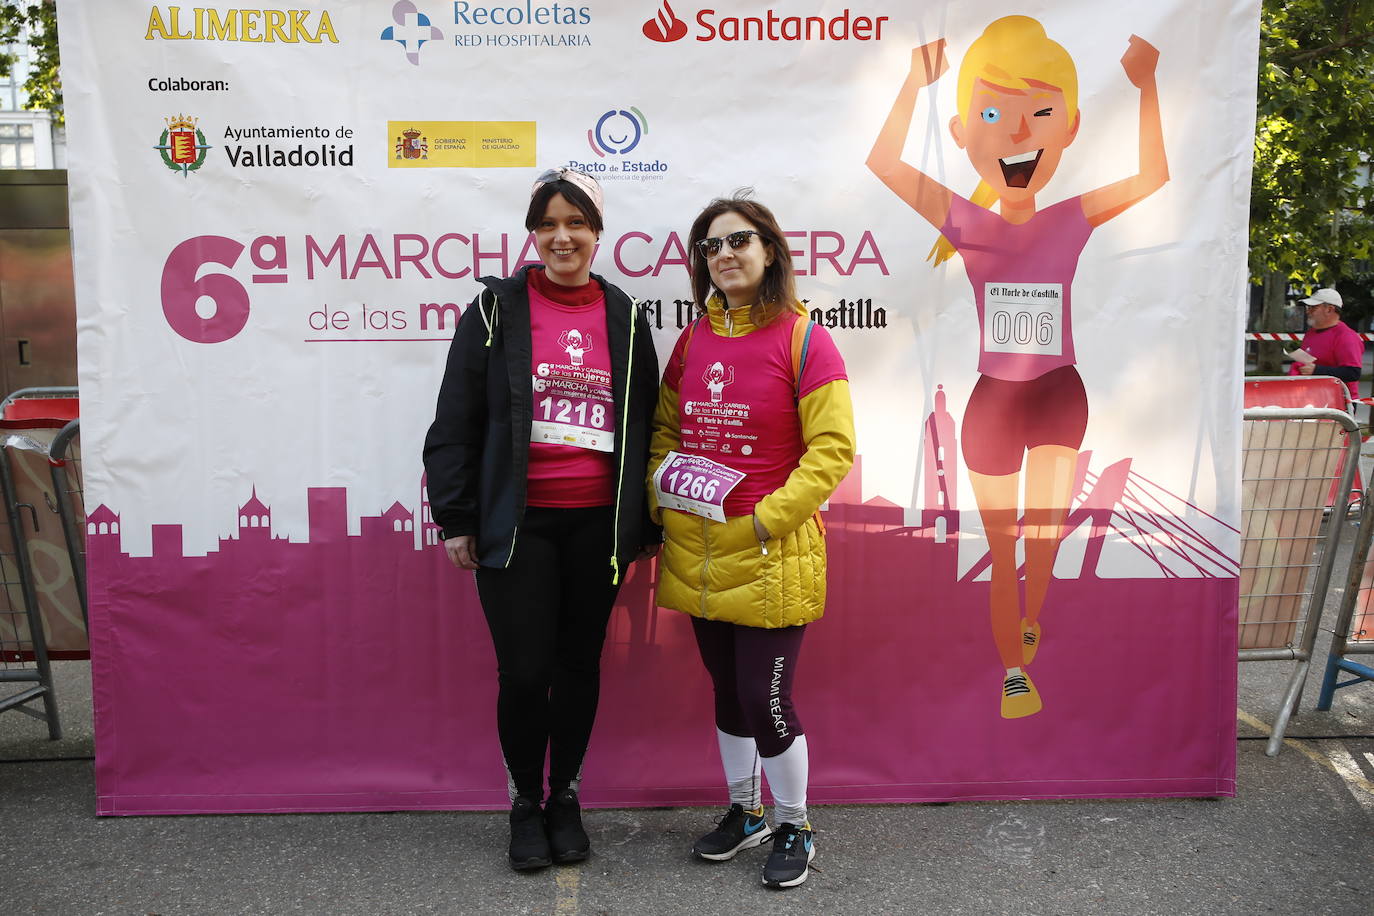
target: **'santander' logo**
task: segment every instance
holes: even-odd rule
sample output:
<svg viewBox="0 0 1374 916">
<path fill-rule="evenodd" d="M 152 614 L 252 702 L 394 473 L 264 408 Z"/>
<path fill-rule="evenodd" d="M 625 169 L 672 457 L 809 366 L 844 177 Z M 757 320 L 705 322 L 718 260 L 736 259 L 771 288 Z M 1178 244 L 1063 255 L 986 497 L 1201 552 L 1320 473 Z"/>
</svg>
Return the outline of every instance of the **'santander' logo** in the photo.
<svg viewBox="0 0 1374 916">
<path fill-rule="evenodd" d="M 713 8 L 698 9 L 694 17 L 698 30 L 694 37 L 698 42 L 721 41 L 881 41 L 882 26 L 891 17 L 856 15 L 847 7 L 838 15 L 829 17 L 819 16 L 781 15 L 770 7 L 763 16 L 735 16 L 721 13 Z M 687 36 L 688 25 L 678 18 L 667 1 L 663 0 L 654 17 L 644 23 L 641 31 L 648 39 L 662 43 L 677 41 Z"/>
<path fill-rule="evenodd" d="M 179 114 L 165 120 L 168 126 L 162 133 L 158 145 L 153 148 L 160 151 L 165 165 L 171 170 L 181 172 L 184 178 L 190 171 L 199 170 L 204 163 L 210 146 L 206 142 L 205 134 L 196 127 L 197 120 L 187 115 Z"/>
<path fill-rule="evenodd" d="M 663 0 L 661 7 L 654 17 L 644 23 L 642 29 L 643 34 L 648 38 L 657 42 L 674 42 L 686 36 L 688 29 L 686 23 L 677 18 L 667 0 Z"/>
</svg>

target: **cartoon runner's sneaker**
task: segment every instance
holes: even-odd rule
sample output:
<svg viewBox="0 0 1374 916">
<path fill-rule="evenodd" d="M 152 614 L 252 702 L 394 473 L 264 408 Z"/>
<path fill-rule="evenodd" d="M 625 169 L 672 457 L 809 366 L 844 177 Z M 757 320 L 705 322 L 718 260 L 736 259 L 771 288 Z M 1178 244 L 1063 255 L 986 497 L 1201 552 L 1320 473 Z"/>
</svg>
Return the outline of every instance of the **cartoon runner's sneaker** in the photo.
<svg viewBox="0 0 1374 916">
<path fill-rule="evenodd" d="M 1008 673 L 1003 682 L 1001 705 L 1001 717 L 1008 719 L 1026 717 L 1042 711 L 1042 701 L 1028 673 Z"/>
<path fill-rule="evenodd" d="M 1023 617 L 1021 621 L 1022 637 L 1022 658 L 1023 664 L 1029 665 L 1034 659 L 1041 640 L 1041 627 L 1039 623 L 1032 625 Z"/>
</svg>

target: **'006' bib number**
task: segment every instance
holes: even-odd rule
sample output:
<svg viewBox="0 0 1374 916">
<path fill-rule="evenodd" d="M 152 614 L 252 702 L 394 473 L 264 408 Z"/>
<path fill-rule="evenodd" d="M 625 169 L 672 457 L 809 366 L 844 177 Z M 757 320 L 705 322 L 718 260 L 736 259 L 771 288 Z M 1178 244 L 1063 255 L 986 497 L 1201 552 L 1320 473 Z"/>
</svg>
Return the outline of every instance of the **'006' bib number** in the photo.
<svg viewBox="0 0 1374 916">
<path fill-rule="evenodd" d="M 985 285 L 983 344 L 984 352 L 993 353 L 1037 354 L 1059 356 L 1063 351 L 1062 313 L 1062 285 L 1053 283 L 989 283 Z"/>
</svg>

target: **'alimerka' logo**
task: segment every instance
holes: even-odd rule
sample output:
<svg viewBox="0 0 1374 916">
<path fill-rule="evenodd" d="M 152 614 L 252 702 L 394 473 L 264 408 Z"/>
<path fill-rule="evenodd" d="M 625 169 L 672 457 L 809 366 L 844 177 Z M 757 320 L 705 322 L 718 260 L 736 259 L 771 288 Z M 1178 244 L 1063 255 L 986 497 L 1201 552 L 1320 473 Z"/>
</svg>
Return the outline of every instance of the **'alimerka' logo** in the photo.
<svg viewBox="0 0 1374 916">
<path fill-rule="evenodd" d="M 424 160 L 428 159 L 429 147 L 427 138 L 422 135 L 422 131 L 412 127 L 405 130 L 396 138 L 395 159 Z"/>
<path fill-rule="evenodd" d="M 642 28 L 643 34 L 651 40 L 664 43 L 678 41 L 687 35 L 688 27 L 686 23 L 677 18 L 667 0 L 663 0 L 662 5 L 654 17 L 645 22 Z"/>
<path fill-rule="evenodd" d="M 201 169 L 210 148 L 202 131 L 196 127 L 197 119 L 186 115 L 176 115 L 165 120 L 167 127 L 162 133 L 158 145 L 153 148 L 160 151 L 165 165 L 171 170 L 181 172 L 184 178 L 190 171 Z"/>
<path fill-rule="evenodd" d="M 595 155 L 604 158 L 607 154 L 616 155 L 628 154 L 639 144 L 644 134 L 648 133 L 647 120 L 639 110 L 631 106 L 629 110 L 608 110 L 600 116 L 594 128 L 588 130 L 588 142 Z"/>
</svg>

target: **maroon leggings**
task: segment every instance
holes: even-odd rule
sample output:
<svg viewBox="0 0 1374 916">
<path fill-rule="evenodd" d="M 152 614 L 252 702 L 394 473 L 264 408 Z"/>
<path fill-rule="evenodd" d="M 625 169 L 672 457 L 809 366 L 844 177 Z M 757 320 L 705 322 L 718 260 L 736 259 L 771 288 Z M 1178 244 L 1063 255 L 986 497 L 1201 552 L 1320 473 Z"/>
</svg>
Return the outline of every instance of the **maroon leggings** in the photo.
<svg viewBox="0 0 1374 916">
<path fill-rule="evenodd" d="M 754 738 L 761 757 L 771 757 L 783 753 L 803 730 L 792 704 L 791 688 L 806 626 L 767 628 L 744 626 L 692 617 L 693 629 L 703 662 L 713 682 L 715 701 L 715 718 L 717 727 L 728 734 Z"/>
</svg>

